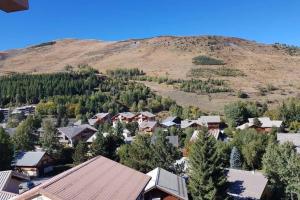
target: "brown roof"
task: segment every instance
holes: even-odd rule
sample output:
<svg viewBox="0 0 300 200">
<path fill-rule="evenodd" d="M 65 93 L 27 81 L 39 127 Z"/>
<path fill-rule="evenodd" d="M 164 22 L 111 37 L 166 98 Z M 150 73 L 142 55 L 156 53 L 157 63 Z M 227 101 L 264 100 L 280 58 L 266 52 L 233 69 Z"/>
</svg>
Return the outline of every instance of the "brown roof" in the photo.
<svg viewBox="0 0 300 200">
<path fill-rule="evenodd" d="M 151 177 L 125 166 L 101 156 L 99 156 L 88 161 L 63 173 L 56 176 L 37 187 L 29 191 L 24 193 L 16 198 L 14 199 L 29 199 L 34 196 L 43 195 L 53 200 L 83 200 L 81 199 L 90 200 L 109 200 L 113 199 L 124 200 L 135 200 L 145 188 Z"/>
</svg>

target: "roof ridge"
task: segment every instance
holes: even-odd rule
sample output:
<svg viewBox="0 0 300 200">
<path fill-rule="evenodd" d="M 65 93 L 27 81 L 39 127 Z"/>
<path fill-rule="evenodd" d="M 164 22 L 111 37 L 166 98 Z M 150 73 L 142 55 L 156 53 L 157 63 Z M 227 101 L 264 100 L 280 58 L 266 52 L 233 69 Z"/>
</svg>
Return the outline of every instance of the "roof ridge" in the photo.
<svg viewBox="0 0 300 200">
<path fill-rule="evenodd" d="M 158 170 L 156 175 L 155 186 L 159 185 L 158 184 L 160 173 L 160 169 L 161 171 L 160 167 L 157 168 Z"/>
</svg>

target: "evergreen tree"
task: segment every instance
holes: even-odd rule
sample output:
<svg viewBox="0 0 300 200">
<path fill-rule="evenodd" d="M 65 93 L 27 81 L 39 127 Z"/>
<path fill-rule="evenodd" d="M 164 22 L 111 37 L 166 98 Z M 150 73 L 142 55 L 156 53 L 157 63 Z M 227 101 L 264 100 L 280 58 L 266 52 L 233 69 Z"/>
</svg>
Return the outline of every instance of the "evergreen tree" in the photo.
<svg viewBox="0 0 300 200">
<path fill-rule="evenodd" d="M 40 142 L 42 147 L 47 153 L 55 158 L 59 158 L 62 147 L 59 142 L 58 135 L 53 123 L 50 119 L 47 119 L 43 122 L 42 127 L 44 131 L 40 138 Z"/>
<path fill-rule="evenodd" d="M 87 151 L 88 151 L 86 143 L 82 141 L 79 141 L 75 148 L 75 151 L 73 155 L 73 161 L 74 165 L 77 165 L 82 163 L 87 160 Z"/>
<path fill-rule="evenodd" d="M 106 141 L 103 135 L 103 134 L 98 131 L 96 137 L 96 138 L 92 143 L 90 149 L 91 155 L 94 157 L 100 155 L 107 157 L 105 156 L 107 156 L 106 147 L 105 149 L 106 145 Z"/>
<path fill-rule="evenodd" d="M 115 134 L 119 136 L 123 136 L 123 129 L 124 131 L 123 124 L 119 121 L 118 121 L 114 130 Z"/>
<path fill-rule="evenodd" d="M 231 168 L 240 169 L 241 167 L 241 163 L 242 165 L 241 161 L 240 154 L 239 150 L 235 147 L 233 147 L 230 155 L 230 166 Z"/>
<path fill-rule="evenodd" d="M 180 157 L 180 153 L 178 149 L 172 145 L 166 137 L 166 136 L 162 131 L 155 134 L 157 135 L 153 145 L 151 145 L 152 151 L 153 152 L 151 160 L 153 169 L 154 168 L 159 167 L 164 169 L 168 171 L 175 171 L 174 168 L 174 164 Z"/>
<path fill-rule="evenodd" d="M 9 135 L 5 133 L 4 129 L 1 126 L 0 129 L 0 165 L 0 171 L 2 170 L 6 170 L 10 169 L 11 162 L 13 159 L 13 146 Z"/>
<path fill-rule="evenodd" d="M 118 154 L 120 158 L 120 162 L 125 165 L 129 167 L 133 168 L 141 172 L 146 173 L 154 169 L 151 160 L 153 153 L 151 147 L 151 140 L 150 136 L 146 135 L 137 135 L 133 143 L 131 145 L 127 144 L 121 146 L 118 151 Z"/>
<path fill-rule="evenodd" d="M 220 155 L 217 150 L 217 145 L 215 140 L 212 136 L 207 136 L 203 133 L 204 134 L 198 134 L 198 138 L 192 146 L 191 151 L 189 155 L 189 174 L 190 178 L 189 187 L 191 194 L 194 200 L 201 200 L 226 199 L 226 175 L 221 156 Z"/>
</svg>

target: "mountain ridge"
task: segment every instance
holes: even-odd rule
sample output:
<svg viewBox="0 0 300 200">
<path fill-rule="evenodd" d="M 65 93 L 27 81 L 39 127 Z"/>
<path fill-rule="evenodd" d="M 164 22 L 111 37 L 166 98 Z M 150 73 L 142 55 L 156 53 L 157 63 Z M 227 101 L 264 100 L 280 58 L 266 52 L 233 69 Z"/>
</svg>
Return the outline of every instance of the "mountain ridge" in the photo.
<svg viewBox="0 0 300 200">
<path fill-rule="evenodd" d="M 151 76 L 164 76 L 175 79 L 189 79 L 189 75 L 192 69 L 211 69 L 218 70 L 218 65 L 195 65 L 192 59 L 200 55 L 217 59 L 224 61 L 224 67 L 241 71 L 246 76 L 229 77 L 222 77 L 211 74 L 210 78 L 222 79 L 227 81 L 231 88 L 235 91 L 242 90 L 255 96 L 258 96 L 259 87 L 265 87 L 269 84 L 281 89 L 279 93 L 291 94 L 295 95 L 299 92 L 300 84 L 300 50 L 292 46 L 277 44 L 264 44 L 236 37 L 210 36 L 160 36 L 142 39 L 133 39 L 118 41 L 108 41 L 72 39 L 65 39 L 50 41 L 35 45 L 26 48 L 4 51 L 0 53 L 0 73 L 4 74 L 8 72 L 41 73 L 49 73 L 63 71 L 66 65 L 76 66 L 82 64 L 87 64 L 103 72 L 109 69 L 124 68 L 139 68 Z M 275 99 L 279 96 L 285 97 L 286 95 L 273 95 Z M 259 97 L 266 100 L 270 100 L 263 97 Z"/>
</svg>

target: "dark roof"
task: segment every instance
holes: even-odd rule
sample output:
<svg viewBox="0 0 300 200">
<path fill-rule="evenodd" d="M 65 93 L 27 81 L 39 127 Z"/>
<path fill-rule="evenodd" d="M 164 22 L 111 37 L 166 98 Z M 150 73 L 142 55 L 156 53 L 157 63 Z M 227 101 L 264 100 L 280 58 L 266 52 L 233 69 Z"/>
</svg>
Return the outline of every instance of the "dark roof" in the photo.
<svg viewBox="0 0 300 200">
<path fill-rule="evenodd" d="M 188 200 L 187 188 L 186 185 L 185 180 L 184 178 L 160 168 L 157 168 L 146 174 L 152 177 L 145 190 L 145 193 L 150 192 L 151 192 L 151 190 L 156 188 L 182 200 Z"/>
<path fill-rule="evenodd" d="M 98 130 L 93 127 L 87 124 L 82 124 L 84 125 L 74 126 L 64 127 L 58 128 L 59 132 L 63 133 L 64 134 L 70 139 L 74 138 L 76 136 L 82 132 L 87 129 L 90 129 L 91 131 L 98 132 L 96 131 Z"/>
<path fill-rule="evenodd" d="M 38 195 L 43 195 L 51 199 L 68 200 L 86 200 L 90 199 L 97 200 L 108 200 L 112 199 L 121 200 L 136 200 L 142 191 L 143 191 L 150 179 L 149 176 L 101 156 L 99 156 L 79 165 L 56 176 L 29 191 L 22 194 L 15 198 L 21 200 L 26 199 Z"/>
<path fill-rule="evenodd" d="M 169 143 L 173 145 L 174 147 L 178 147 L 179 146 L 178 137 L 179 136 L 166 136 L 166 139 L 168 139 Z M 154 144 L 155 144 L 157 137 L 158 136 L 152 135 L 151 139 L 151 143 Z"/>
<path fill-rule="evenodd" d="M 31 151 L 27 152 L 22 152 L 18 153 L 14 162 L 14 166 L 27 166 L 27 167 L 31 166 L 33 167 L 37 165 L 46 153 L 41 151 L 42 152 L 38 152 Z"/>
</svg>

